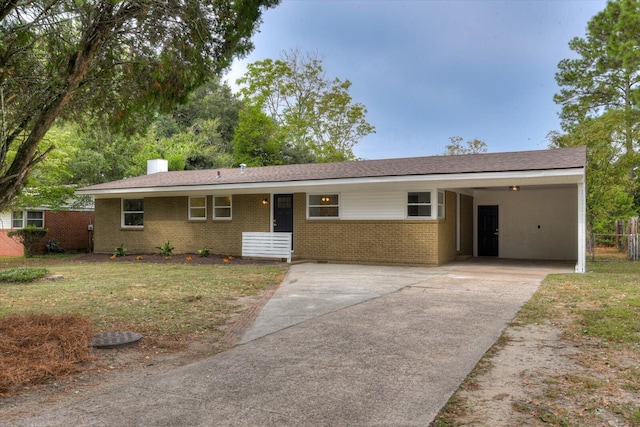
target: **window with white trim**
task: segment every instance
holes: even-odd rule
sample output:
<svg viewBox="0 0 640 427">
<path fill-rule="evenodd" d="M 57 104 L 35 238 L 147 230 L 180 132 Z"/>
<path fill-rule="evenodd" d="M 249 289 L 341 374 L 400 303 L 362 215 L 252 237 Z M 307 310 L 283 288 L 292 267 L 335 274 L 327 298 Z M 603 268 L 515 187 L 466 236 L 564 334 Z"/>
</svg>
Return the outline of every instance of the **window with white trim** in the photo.
<svg viewBox="0 0 640 427">
<path fill-rule="evenodd" d="M 44 228 L 44 211 L 13 211 L 12 214 L 12 228 L 21 228 L 29 226 L 40 228 Z"/>
<path fill-rule="evenodd" d="M 232 196 L 213 196 L 213 220 L 232 220 Z"/>
<path fill-rule="evenodd" d="M 121 221 L 122 227 L 136 227 L 140 228 L 144 226 L 144 199 L 122 199 L 122 219 Z"/>
<path fill-rule="evenodd" d="M 445 195 L 444 191 L 438 191 L 438 219 L 444 219 L 445 217 Z"/>
<path fill-rule="evenodd" d="M 23 211 L 15 211 L 13 212 L 12 213 L 12 228 L 16 229 L 18 228 L 22 228 L 24 225 L 24 215 Z"/>
<path fill-rule="evenodd" d="M 207 196 L 189 196 L 189 220 L 206 220 L 207 216 Z"/>
<path fill-rule="evenodd" d="M 26 222 L 26 226 L 31 226 L 39 228 L 44 228 L 44 211 L 27 211 Z"/>
<path fill-rule="evenodd" d="M 425 218 L 430 218 L 432 213 L 431 196 L 431 192 L 408 192 L 407 205 L 407 216 L 411 218 L 414 217 Z"/>
<path fill-rule="evenodd" d="M 330 194 L 322 194 L 308 195 L 308 218 L 339 218 L 339 194 L 334 193 Z"/>
</svg>

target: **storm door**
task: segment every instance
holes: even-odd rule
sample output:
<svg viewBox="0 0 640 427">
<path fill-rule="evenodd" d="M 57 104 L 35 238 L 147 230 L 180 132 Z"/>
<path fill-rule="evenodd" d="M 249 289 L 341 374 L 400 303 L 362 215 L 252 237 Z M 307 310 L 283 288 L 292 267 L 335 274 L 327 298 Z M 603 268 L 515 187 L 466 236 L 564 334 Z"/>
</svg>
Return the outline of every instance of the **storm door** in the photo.
<svg viewBox="0 0 640 427">
<path fill-rule="evenodd" d="M 498 206 L 478 206 L 478 256 L 499 256 L 499 249 Z"/>
</svg>

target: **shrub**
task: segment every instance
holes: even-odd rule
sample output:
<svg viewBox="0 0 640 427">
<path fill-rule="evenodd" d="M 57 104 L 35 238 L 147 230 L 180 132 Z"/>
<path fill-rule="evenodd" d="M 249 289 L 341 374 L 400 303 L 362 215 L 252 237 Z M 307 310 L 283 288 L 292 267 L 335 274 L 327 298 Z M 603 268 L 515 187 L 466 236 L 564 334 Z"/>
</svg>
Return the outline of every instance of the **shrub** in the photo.
<svg viewBox="0 0 640 427">
<path fill-rule="evenodd" d="M 29 258 L 33 256 L 34 254 L 33 250 L 36 243 L 37 243 L 47 234 L 48 230 L 46 229 L 33 226 L 28 226 L 21 229 L 10 231 L 7 235 L 10 237 L 16 237 L 19 242 L 24 246 L 24 253 L 25 257 Z"/>
<path fill-rule="evenodd" d="M 170 246 L 170 242 L 168 239 L 162 246 L 158 246 L 155 248 L 160 250 L 163 256 L 168 257 L 172 256 L 172 253 L 174 249 L 174 247 Z"/>
<path fill-rule="evenodd" d="M 0 282 L 30 282 L 39 279 L 43 277 L 48 273 L 47 269 L 43 268 L 27 267 L 18 267 L 16 268 L 11 268 L 0 270 Z"/>
<path fill-rule="evenodd" d="M 124 244 L 121 244 L 121 245 L 115 248 L 114 247 L 114 252 L 113 256 L 117 257 L 126 255 L 127 250 L 124 246 Z"/>
<path fill-rule="evenodd" d="M 210 249 L 209 248 L 205 246 L 204 248 L 200 249 L 197 251 L 201 258 L 202 257 L 208 257 L 210 253 Z"/>
<path fill-rule="evenodd" d="M 46 247 L 48 253 L 63 253 L 65 249 L 61 247 L 59 242 L 54 237 L 47 242 Z"/>
</svg>

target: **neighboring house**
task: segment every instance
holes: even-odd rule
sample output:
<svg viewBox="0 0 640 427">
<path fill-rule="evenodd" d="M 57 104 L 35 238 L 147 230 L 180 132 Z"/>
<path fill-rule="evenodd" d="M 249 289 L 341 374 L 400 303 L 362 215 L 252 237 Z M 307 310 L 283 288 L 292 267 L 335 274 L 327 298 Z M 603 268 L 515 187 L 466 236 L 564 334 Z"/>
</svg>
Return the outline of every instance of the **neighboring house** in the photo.
<svg viewBox="0 0 640 427">
<path fill-rule="evenodd" d="M 52 210 L 46 207 L 41 207 L 4 212 L 0 213 L 0 257 L 18 257 L 24 255 L 24 249 L 21 243 L 8 236 L 8 232 L 29 226 L 33 226 L 47 229 L 48 233 L 34 248 L 34 253 L 47 253 L 46 244 L 54 238 L 57 242 L 60 249 L 71 252 L 91 252 L 92 246 L 92 233 L 94 218 L 94 208 L 92 204 L 85 207 L 67 207 L 62 210 Z"/>
<path fill-rule="evenodd" d="M 295 258 L 322 261 L 422 265 L 441 265 L 459 257 L 482 256 L 523 259 L 576 261 L 576 271 L 585 271 L 585 178 L 586 148 L 577 147 L 551 150 L 358 161 L 349 162 L 167 172 L 165 160 L 149 160 L 147 175 L 81 188 L 76 193 L 95 196 L 95 253 L 110 253 L 122 243 L 132 254 L 154 252 L 156 247 L 169 240 L 177 253 L 193 252 L 206 246 L 215 254 L 242 255 L 243 232 L 292 233 L 292 252 Z"/>
</svg>

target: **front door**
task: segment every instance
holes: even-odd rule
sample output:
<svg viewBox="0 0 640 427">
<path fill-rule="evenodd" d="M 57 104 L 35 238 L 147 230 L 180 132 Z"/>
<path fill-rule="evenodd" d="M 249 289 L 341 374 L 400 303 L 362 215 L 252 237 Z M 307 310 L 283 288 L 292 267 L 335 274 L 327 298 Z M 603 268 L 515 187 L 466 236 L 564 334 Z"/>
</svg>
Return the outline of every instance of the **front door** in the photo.
<svg viewBox="0 0 640 427">
<path fill-rule="evenodd" d="M 273 232 L 288 232 L 293 233 L 293 194 L 275 194 L 273 202 Z M 293 237 L 292 239 L 292 247 L 293 245 Z"/>
<path fill-rule="evenodd" d="M 499 256 L 498 244 L 499 240 L 498 215 L 498 206 L 478 206 L 478 256 Z"/>
</svg>

